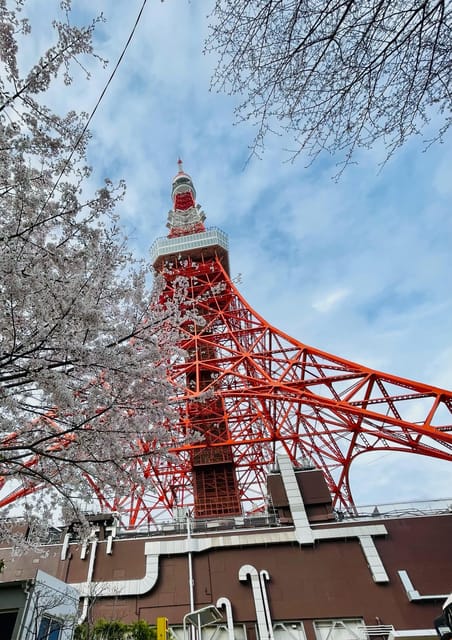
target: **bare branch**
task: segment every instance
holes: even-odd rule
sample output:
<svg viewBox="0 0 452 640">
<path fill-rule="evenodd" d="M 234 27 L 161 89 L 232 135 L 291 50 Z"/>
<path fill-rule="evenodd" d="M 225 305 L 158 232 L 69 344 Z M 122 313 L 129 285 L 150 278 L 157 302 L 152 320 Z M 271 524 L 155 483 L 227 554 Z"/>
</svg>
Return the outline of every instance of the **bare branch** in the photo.
<svg viewBox="0 0 452 640">
<path fill-rule="evenodd" d="M 326 0 L 290 0 L 286 2 L 250 0 L 227 1 L 217 0 L 211 16 L 210 34 L 205 49 L 219 54 L 219 61 L 212 79 L 212 87 L 242 96 L 242 101 L 236 110 L 237 120 L 248 120 L 258 127 L 251 150 L 256 153 L 263 149 L 268 132 L 287 133 L 295 140 L 292 159 L 303 153 L 311 162 L 321 153 L 336 154 L 344 166 L 351 162 L 357 149 L 370 147 L 382 139 L 386 146 L 388 159 L 412 134 L 419 134 L 433 118 L 437 124 L 437 139 L 441 138 L 450 125 L 451 100 L 450 93 L 452 68 L 450 54 L 452 43 L 451 2 L 446 0 Z"/>
</svg>

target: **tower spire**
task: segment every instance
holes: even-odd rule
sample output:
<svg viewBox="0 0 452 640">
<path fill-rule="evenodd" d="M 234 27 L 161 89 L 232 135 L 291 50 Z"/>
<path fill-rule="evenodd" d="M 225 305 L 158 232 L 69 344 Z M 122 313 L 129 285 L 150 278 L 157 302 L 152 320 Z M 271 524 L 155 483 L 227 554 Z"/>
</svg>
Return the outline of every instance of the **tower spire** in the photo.
<svg viewBox="0 0 452 640">
<path fill-rule="evenodd" d="M 196 192 L 191 177 L 183 169 L 183 163 L 180 157 L 177 162 L 178 166 L 178 172 L 172 182 L 172 193 L 173 207 L 169 212 L 167 226 L 170 230 L 169 237 L 174 237 L 188 235 L 205 231 L 204 223 L 205 215 L 200 206 L 196 204 Z"/>
</svg>

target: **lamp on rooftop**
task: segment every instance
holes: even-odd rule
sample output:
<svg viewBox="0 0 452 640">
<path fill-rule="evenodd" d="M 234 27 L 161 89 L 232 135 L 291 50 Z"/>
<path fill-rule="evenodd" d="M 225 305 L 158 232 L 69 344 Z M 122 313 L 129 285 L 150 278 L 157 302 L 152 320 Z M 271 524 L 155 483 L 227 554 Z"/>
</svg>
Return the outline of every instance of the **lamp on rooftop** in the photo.
<svg viewBox="0 0 452 640">
<path fill-rule="evenodd" d="M 184 640 L 186 640 L 186 628 L 188 623 L 198 629 L 198 640 L 201 640 L 201 631 L 203 627 L 215 624 L 221 621 L 223 617 L 219 610 L 213 604 L 200 609 L 192 611 L 186 614 L 183 619 L 183 634 Z"/>
</svg>

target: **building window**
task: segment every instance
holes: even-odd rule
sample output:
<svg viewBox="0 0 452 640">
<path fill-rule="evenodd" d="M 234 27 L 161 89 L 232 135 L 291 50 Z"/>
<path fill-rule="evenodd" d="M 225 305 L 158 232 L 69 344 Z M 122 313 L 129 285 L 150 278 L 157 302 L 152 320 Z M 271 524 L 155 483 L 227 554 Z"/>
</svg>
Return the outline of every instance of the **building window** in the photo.
<svg viewBox="0 0 452 640">
<path fill-rule="evenodd" d="M 12 638 L 18 612 L 17 608 L 16 610 L 6 610 L 0 611 L 0 627 L 2 635 L 1 637 L 6 640 L 10 640 Z"/>
<path fill-rule="evenodd" d="M 316 634 L 317 640 L 363 640 L 367 637 L 363 630 L 364 626 L 364 622 L 362 618 L 350 618 L 348 619 L 336 619 L 320 620 L 314 621 L 314 627 Z"/>
<path fill-rule="evenodd" d="M 62 621 L 57 619 L 46 616 L 42 616 L 37 636 L 37 640 L 59 640 L 62 627 Z"/>
</svg>

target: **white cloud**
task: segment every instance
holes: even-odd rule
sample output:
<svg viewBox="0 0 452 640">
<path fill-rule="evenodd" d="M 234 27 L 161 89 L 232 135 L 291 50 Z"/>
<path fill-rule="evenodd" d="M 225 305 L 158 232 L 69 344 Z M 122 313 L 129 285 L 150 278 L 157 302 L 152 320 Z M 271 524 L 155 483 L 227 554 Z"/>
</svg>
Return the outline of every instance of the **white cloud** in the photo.
<svg viewBox="0 0 452 640">
<path fill-rule="evenodd" d="M 324 313 L 330 312 L 334 308 L 342 301 L 352 293 L 347 289 L 340 288 L 323 295 L 312 302 L 312 307 L 317 311 Z"/>
</svg>

